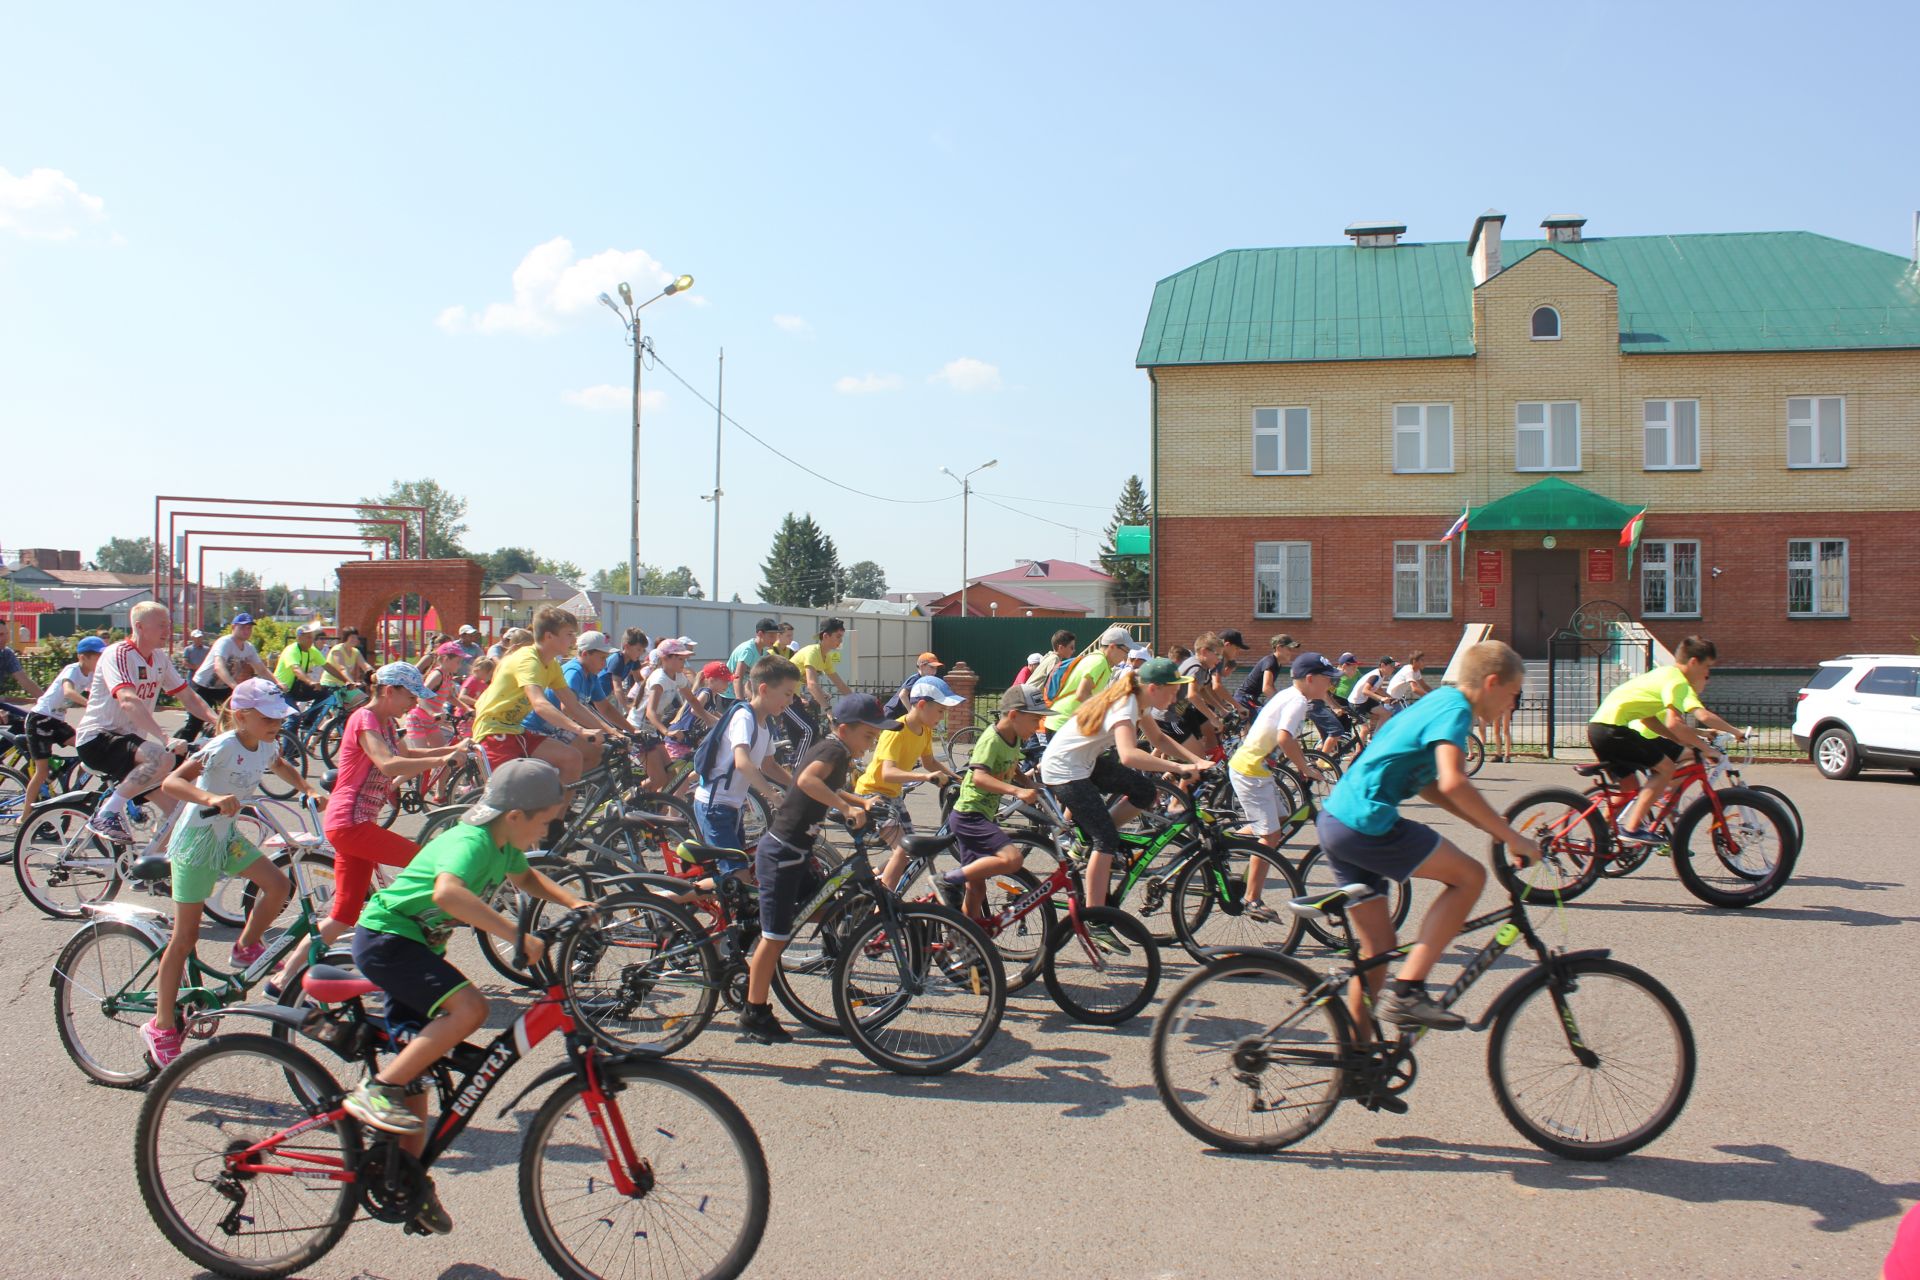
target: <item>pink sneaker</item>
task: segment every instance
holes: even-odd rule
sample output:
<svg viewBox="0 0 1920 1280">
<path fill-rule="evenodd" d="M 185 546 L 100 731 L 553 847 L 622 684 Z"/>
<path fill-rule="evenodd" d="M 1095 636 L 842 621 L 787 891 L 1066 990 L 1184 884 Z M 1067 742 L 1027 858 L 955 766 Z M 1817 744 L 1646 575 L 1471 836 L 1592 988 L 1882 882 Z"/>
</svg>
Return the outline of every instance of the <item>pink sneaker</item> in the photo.
<svg viewBox="0 0 1920 1280">
<path fill-rule="evenodd" d="M 178 1028 L 160 1029 L 153 1020 L 149 1020 L 140 1029 L 150 1057 L 156 1066 L 164 1068 L 180 1056 L 183 1046 L 183 1034 Z"/>
<path fill-rule="evenodd" d="M 250 947 L 234 946 L 231 953 L 231 963 L 234 970 L 244 971 L 249 968 L 265 954 L 266 947 L 263 941 Z"/>
</svg>

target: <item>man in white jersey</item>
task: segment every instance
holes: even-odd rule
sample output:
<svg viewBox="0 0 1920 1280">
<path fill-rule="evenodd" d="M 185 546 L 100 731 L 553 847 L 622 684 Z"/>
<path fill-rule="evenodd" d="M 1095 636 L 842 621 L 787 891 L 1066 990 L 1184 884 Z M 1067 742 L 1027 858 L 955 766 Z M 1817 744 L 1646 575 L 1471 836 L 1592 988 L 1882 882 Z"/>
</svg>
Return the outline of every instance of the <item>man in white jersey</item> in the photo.
<svg viewBox="0 0 1920 1280">
<path fill-rule="evenodd" d="M 86 824 L 91 832 L 120 845 L 132 841 L 124 814 L 128 801 L 156 788 L 174 764 L 173 752 L 183 745 L 170 738 L 154 718 L 153 709 L 162 691 L 179 699 L 190 715 L 212 724 L 216 715 L 178 672 L 164 646 L 170 632 L 170 616 L 164 605 L 150 601 L 135 606 L 131 613 L 132 635 L 109 646 L 94 670 L 87 705 L 78 730 L 77 755 L 91 770 L 118 783 Z M 164 798 L 157 801 L 164 813 L 172 812 L 173 802 Z"/>
</svg>

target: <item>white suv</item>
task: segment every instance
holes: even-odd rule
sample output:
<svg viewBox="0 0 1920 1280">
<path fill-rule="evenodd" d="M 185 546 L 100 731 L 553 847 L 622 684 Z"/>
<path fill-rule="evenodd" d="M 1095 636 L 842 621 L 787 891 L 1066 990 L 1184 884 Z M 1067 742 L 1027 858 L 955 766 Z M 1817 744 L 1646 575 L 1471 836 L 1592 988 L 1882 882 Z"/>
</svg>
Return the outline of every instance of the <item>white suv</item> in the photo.
<svg viewBox="0 0 1920 1280">
<path fill-rule="evenodd" d="M 1852 779 L 1863 766 L 1902 767 L 1920 774 L 1920 654 L 1871 654 L 1846 656 L 1824 662 L 1800 693 L 1792 732 L 1797 747 L 1809 751 L 1814 764 L 1826 778 Z"/>
</svg>

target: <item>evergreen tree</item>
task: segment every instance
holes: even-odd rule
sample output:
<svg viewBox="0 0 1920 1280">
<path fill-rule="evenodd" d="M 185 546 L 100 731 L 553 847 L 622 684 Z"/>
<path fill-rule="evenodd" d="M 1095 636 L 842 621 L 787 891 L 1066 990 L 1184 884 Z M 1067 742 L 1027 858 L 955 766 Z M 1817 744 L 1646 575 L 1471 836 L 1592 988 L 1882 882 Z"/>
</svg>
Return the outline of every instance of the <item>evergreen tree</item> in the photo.
<svg viewBox="0 0 1920 1280">
<path fill-rule="evenodd" d="M 1106 525 L 1099 557 L 1101 568 L 1115 578 L 1112 607 L 1117 615 L 1132 615 L 1144 613 L 1151 596 L 1150 562 L 1146 557 L 1122 556 L 1116 553 L 1115 542 L 1118 528 L 1123 525 L 1151 525 L 1151 509 L 1146 489 L 1138 475 L 1131 475 L 1125 484 L 1114 509 L 1113 519 Z"/>
<path fill-rule="evenodd" d="M 825 535 L 810 514 L 797 517 L 791 512 L 786 515 L 775 535 L 767 557 L 763 562 L 761 596 L 766 603 L 796 607 L 820 607 L 831 603 L 838 597 L 843 575 L 833 541 Z"/>
</svg>

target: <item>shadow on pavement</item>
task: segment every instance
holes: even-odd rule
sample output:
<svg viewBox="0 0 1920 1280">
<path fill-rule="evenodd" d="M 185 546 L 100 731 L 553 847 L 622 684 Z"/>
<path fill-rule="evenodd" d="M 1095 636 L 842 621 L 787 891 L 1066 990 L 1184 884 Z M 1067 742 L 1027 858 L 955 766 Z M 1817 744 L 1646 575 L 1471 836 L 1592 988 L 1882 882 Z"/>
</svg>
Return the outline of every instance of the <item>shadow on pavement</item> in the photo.
<svg viewBox="0 0 1920 1280">
<path fill-rule="evenodd" d="M 1905 917 L 1832 905 L 1811 905 L 1799 907 L 1755 906 L 1733 910 L 1681 903 L 1634 902 L 1603 903 L 1583 901 L 1569 906 L 1568 910 L 1576 912 L 1652 912 L 1747 920 L 1807 921 L 1855 927 L 1876 927 L 1920 922 L 1920 917 Z"/>
</svg>

